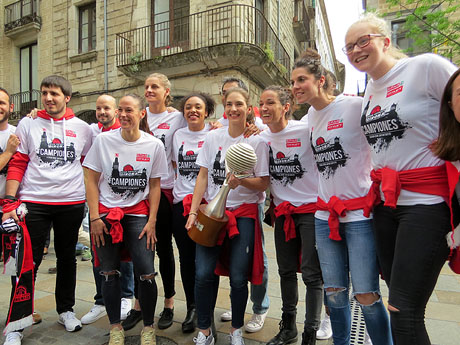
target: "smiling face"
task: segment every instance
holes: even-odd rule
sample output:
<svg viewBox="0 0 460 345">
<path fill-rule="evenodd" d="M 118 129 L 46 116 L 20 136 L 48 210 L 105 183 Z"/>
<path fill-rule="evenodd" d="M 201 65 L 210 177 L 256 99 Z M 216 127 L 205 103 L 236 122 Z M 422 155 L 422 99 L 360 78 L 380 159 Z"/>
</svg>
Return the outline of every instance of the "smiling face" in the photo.
<svg viewBox="0 0 460 345">
<path fill-rule="evenodd" d="M 145 109 L 141 109 L 138 101 L 130 96 L 124 96 L 120 101 L 118 107 L 118 115 L 120 122 L 122 130 L 127 130 L 131 131 L 134 130 L 139 129 L 139 124 L 141 120 L 145 115 L 146 113 Z"/>
<path fill-rule="evenodd" d="M 458 76 L 457 76 L 452 85 L 452 97 L 449 105 L 450 105 L 451 108 L 457 121 L 460 122 L 460 75 Z"/>
<path fill-rule="evenodd" d="M 389 57 L 387 53 L 390 45 L 390 41 L 388 37 L 378 37 L 374 36 L 370 37 L 369 43 L 365 47 L 361 48 L 355 43 L 364 36 L 371 34 L 380 34 L 377 29 L 373 27 L 368 23 L 364 22 L 360 22 L 352 25 L 349 29 L 346 35 L 345 40 L 345 45 L 354 44 L 354 47 L 351 53 L 347 56 L 350 63 L 359 71 L 368 73 L 373 79 L 379 79 L 383 65 Z"/>
<path fill-rule="evenodd" d="M 194 129 L 198 127 L 203 129 L 205 119 L 208 115 L 204 101 L 199 97 L 193 96 L 188 99 L 185 103 L 184 108 L 184 116 L 187 122 L 189 127 Z"/>
<path fill-rule="evenodd" d="M 290 106 L 289 103 L 282 105 L 280 101 L 278 93 L 272 90 L 265 90 L 262 94 L 260 98 L 259 105 L 259 109 L 263 123 L 271 128 L 276 125 L 280 125 L 284 128 L 287 124 L 287 120 L 285 115 L 288 110 Z"/>
<path fill-rule="evenodd" d="M 4 92 L 0 90 L 0 124 L 4 123 L 4 122 L 8 121 L 10 113 L 13 111 L 13 104 L 10 104 L 10 100 L 8 95 Z"/>
<path fill-rule="evenodd" d="M 104 127 L 108 127 L 112 125 L 115 121 L 117 113 L 117 109 L 115 99 L 112 97 L 107 95 L 103 95 L 97 98 L 96 105 L 96 117 L 99 123 L 101 123 Z"/>
<path fill-rule="evenodd" d="M 238 124 L 244 127 L 246 123 L 247 114 L 251 111 L 251 107 L 247 103 L 246 99 L 241 93 L 237 91 L 233 91 L 226 95 L 225 104 L 225 112 L 229 120 L 229 125 L 233 123 L 234 124 Z"/>
<path fill-rule="evenodd" d="M 153 77 L 149 77 L 151 78 L 146 79 L 144 86 L 145 86 L 144 95 L 146 99 L 149 104 L 165 104 L 166 98 L 170 92 L 170 88 L 165 88 L 163 84 L 159 78 Z"/>
<path fill-rule="evenodd" d="M 291 81 L 292 91 L 297 103 L 302 104 L 309 103 L 310 105 L 312 100 L 319 96 L 322 85 L 321 79 L 317 80 L 313 74 L 307 72 L 306 68 L 300 67 L 294 69 L 291 74 Z M 323 79 L 325 77 L 320 77 Z"/>
<path fill-rule="evenodd" d="M 60 87 L 52 86 L 41 86 L 41 100 L 44 107 L 47 113 L 52 117 L 57 119 L 62 117 L 65 113 L 67 104 L 70 100 L 70 96 L 65 96 Z"/>
</svg>

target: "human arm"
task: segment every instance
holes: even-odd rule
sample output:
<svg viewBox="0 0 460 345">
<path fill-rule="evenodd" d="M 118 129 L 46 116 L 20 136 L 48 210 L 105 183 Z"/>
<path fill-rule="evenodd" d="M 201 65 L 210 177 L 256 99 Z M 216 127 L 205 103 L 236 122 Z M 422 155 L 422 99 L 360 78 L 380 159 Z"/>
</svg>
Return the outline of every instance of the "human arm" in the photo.
<svg viewBox="0 0 460 345">
<path fill-rule="evenodd" d="M 16 152 L 20 142 L 19 138 L 14 134 L 11 134 L 8 139 L 6 148 L 4 152 L 0 154 L 0 170 L 4 168 L 8 163 L 12 157 Z"/>
<path fill-rule="evenodd" d="M 223 127 L 223 124 L 221 122 L 217 121 L 210 121 L 212 122 L 208 122 L 209 126 L 210 126 L 210 130 L 219 129 L 217 128 Z"/>
<path fill-rule="evenodd" d="M 267 189 L 270 181 L 269 176 L 253 177 L 249 177 L 240 179 L 236 177 L 232 174 L 230 174 L 228 180 L 228 184 L 231 189 L 234 189 L 240 185 L 241 185 L 249 189 L 258 191 L 263 192 Z"/>
<path fill-rule="evenodd" d="M 204 167 L 201 167 L 197 177 L 193 195 L 192 202 L 188 219 L 185 227 L 189 231 L 196 221 L 197 216 L 197 212 L 204 194 L 207 188 L 208 180 L 208 169 Z"/>
<path fill-rule="evenodd" d="M 157 214 L 161 196 L 160 178 L 149 178 L 149 193 L 148 197 L 149 203 L 149 217 L 147 222 L 139 236 L 140 240 L 145 234 L 147 238 L 147 249 L 151 249 L 153 251 L 155 248 L 155 243 L 157 242 L 156 233 L 156 224 Z"/>
<path fill-rule="evenodd" d="M 104 233 L 109 234 L 109 232 L 99 213 L 99 189 L 98 184 L 100 177 L 101 173 L 88 168 L 84 168 L 85 175 L 86 193 L 86 197 L 89 209 L 90 219 L 90 230 L 93 241 L 97 247 L 105 246 Z"/>
</svg>

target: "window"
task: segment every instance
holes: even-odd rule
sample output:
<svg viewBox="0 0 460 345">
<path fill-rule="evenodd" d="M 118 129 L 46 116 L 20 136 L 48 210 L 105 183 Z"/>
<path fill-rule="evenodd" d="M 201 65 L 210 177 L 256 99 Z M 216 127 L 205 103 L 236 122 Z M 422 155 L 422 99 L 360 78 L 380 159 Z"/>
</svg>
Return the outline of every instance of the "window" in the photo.
<svg viewBox="0 0 460 345">
<path fill-rule="evenodd" d="M 79 47 L 78 49 L 79 53 L 85 53 L 95 49 L 96 47 L 96 4 L 95 2 L 88 5 L 79 8 Z"/>
<path fill-rule="evenodd" d="M 37 107 L 37 101 L 39 97 L 37 71 L 38 67 L 37 58 L 37 44 L 35 43 L 30 45 L 20 48 L 20 92 L 21 90 L 20 99 L 20 104 L 16 105 L 15 110 L 19 111 L 23 114 L 27 113 L 31 108 Z"/>
<path fill-rule="evenodd" d="M 392 40 L 400 49 L 404 51 L 407 55 L 412 56 L 431 51 L 431 45 L 429 39 L 430 31 L 425 29 L 420 25 L 421 32 L 419 36 L 421 40 L 425 41 L 423 45 L 417 44 L 417 42 L 412 38 L 407 37 L 407 29 L 405 28 L 406 20 L 400 21 L 394 21 L 391 23 L 392 35 Z"/>
</svg>

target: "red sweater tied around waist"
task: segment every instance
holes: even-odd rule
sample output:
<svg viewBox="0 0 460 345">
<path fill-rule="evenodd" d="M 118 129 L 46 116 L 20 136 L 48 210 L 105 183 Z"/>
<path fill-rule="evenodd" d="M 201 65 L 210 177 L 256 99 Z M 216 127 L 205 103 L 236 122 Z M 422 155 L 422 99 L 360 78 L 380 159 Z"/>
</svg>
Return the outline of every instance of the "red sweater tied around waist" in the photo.
<svg viewBox="0 0 460 345">
<path fill-rule="evenodd" d="M 347 211 L 352 211 L 362 209 L 366 206 L 366 197 L 362 197 L 346 200 L 342 200 L 336 197 L 337 196 L 332 196 L 328 203 L 318 197 L 317 204 L 318 210 L 324 211 L 328 211 L 329 213 L 328 223 L 330 230 L 329 238 L 333 240 L 340 241 L 342 239 L 339 233 L 339 217 L 345 217 Z"/>
<path fill-rule="evenodd" d="M 274 210 L 275 215 L 277 218 L 281 216 L 285 217 L 283 229 L 285 233 L 285 240 L 286 242 L 292 239 L 296 238 L 295 224 L 291 214 L 296 214 L 315 213 L 317 209 L 316 203 L 303 204 L 297 207 L 293 205 L 288 201 L 284 201 L 277 206 Z"/>
<path fill-rule="evenodd" d="M 376 170 L 371 170 L 371 178 L 373 182 L 367 195 L 366 206 L 364 210 L 364 216 L 369 217 L 372 208 L 381 202 L 380 191 L 380 186 L 384 195 L 385 199 L 384 205 L 392 208 L 396 208 L 397 202 L 401 189 L 420 193 L 440 196 L 448 200 L 449 196 L 449 189 L 446 168 L 446 164 L 440 166 L 420 168 L 402 171 L 396 171 L 386 167 Z"/>
</svg>

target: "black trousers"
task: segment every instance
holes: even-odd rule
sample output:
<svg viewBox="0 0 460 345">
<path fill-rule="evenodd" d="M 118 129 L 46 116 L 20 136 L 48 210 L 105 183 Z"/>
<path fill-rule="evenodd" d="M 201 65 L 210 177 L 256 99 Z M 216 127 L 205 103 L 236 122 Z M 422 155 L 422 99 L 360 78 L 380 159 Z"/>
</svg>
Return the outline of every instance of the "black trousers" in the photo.
<svg viewBox="0 0 460 345">
<path fill-rule="evenodd" d="M 195 307 L 195 298 L 194 294 L 195 280 L 195 258 L 196 244 L 188 235 L 185 226 L 187 219 L 188 218 L 183 216 L 183 202 L 178 203 L 173 205 L 173 216 L 172 221 L 173 229 L 173 233 L 179 253 L 180 270 L 182 282 L 186 298 L 187 309 Z"/>
<path fill-rule="evenodd" d="M 50 227 L 53 226 L 54 234 L 54 244 L 57 261 L 56 265 L 57 269 L 55 291 L 56 310 L 59 314 L 68 311 L 73 311 L 73 307 L 75 303 L 76 269 L 76 262 L 75 249 L 78 238 L 78 234 L 84 215 L 84 203 L 72 205 L 50 205 L 26 202 L 28 213 L 25 219 L 30 236 L 35 267 L 35 277 L 42 260 L 45 243 L 49 233 Z"/>
<path fill-rule="evenodd" d="M 392 332 L 395 345 L 431 345 L 425 326 L 424 320 L 425 308 L 435 286 L 442 267 L 447 259 L 449 251 L 445 237 L 450 230 L 450 212 L 446 203 L 431 205 L 397 206 L 395 210 L 380 204 L 374 210 L 374 221 L 377 252 L 383 275 L 389 290 L 389 304 L 399 310 L 398 312 L 390 312 Z"/>
</svg>

